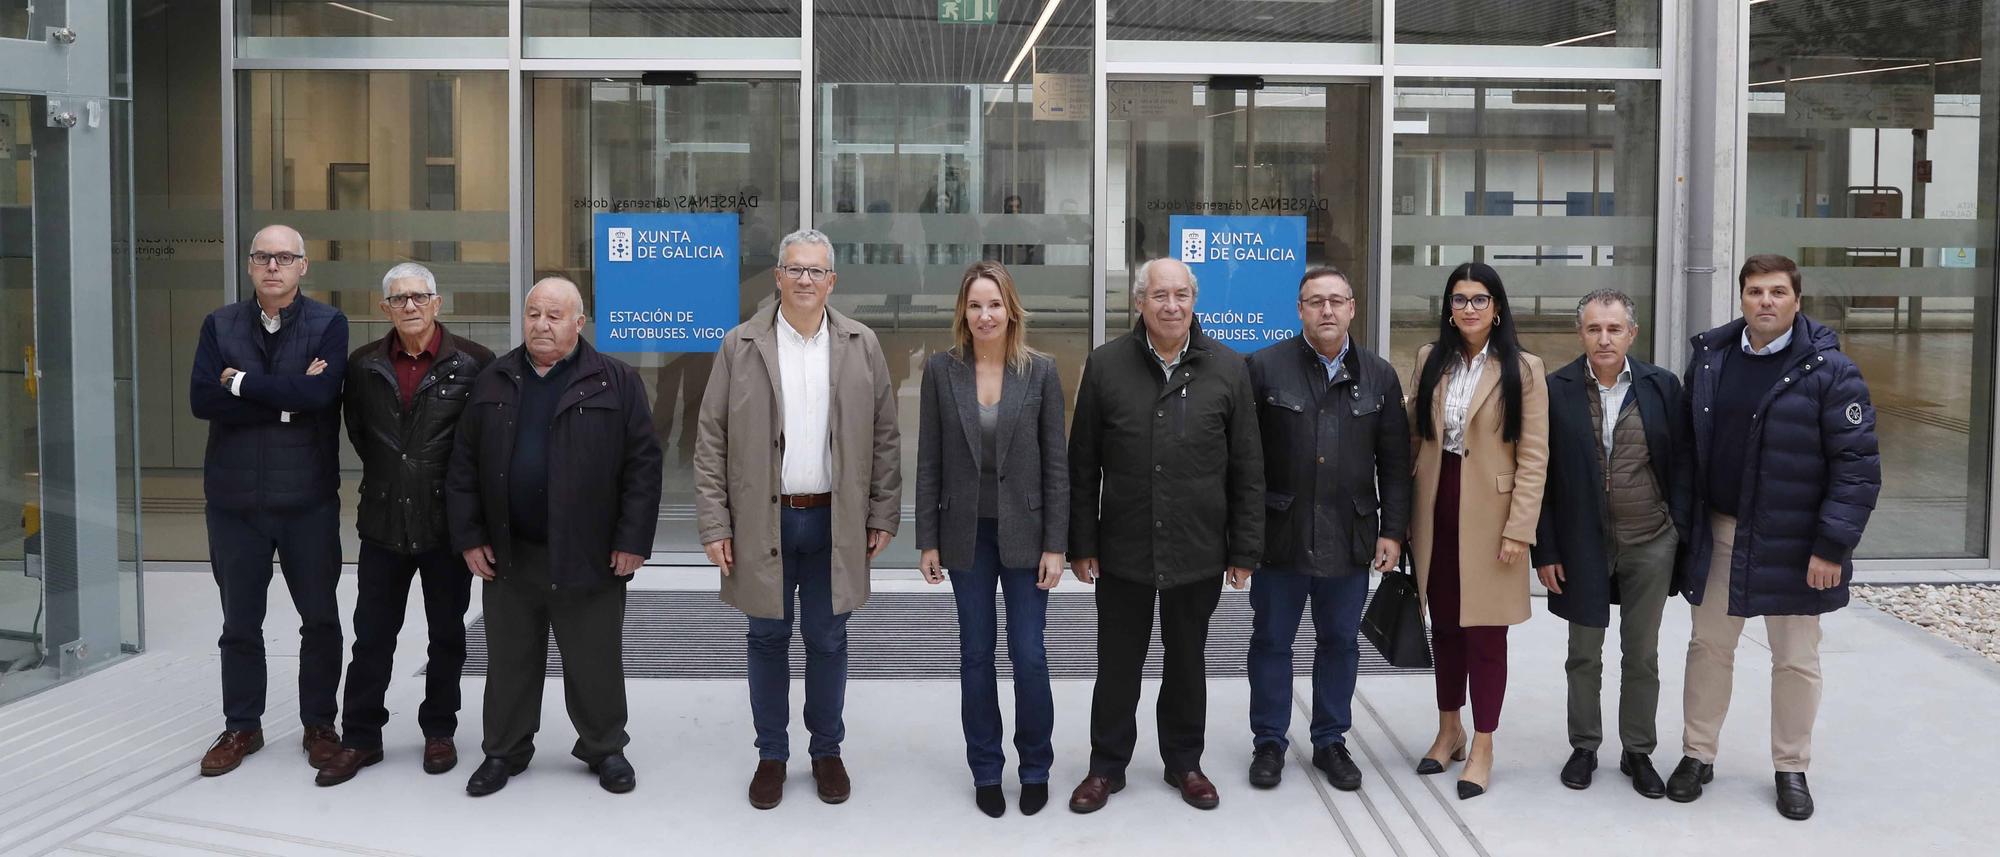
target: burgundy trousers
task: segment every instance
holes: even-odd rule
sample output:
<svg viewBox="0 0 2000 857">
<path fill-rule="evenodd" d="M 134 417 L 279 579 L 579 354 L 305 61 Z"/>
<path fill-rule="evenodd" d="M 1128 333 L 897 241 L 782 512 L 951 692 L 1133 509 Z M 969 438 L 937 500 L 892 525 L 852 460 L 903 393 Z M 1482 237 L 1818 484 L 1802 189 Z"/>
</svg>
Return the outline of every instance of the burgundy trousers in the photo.
<svg viewBox="0 0 2000 857">
<path fill-rule="evenodd" d="M 1465 706 L 1469 685 L 1475 732 L 1490 733 L 1497 731 L 1507 678 L 1507 625 L 1464 627 L 1459 625 L 1461 605 L 1459 523 L 1461 456 L 1444 451 L 1434 510 L 1432 541 L 1426 591 L 1432 625 L 1432 639 L 1438 709 L 1442 712 L 1454 712 Z M 1498 544 L 1488 548 L 1497 556 Z"/>
</svg>

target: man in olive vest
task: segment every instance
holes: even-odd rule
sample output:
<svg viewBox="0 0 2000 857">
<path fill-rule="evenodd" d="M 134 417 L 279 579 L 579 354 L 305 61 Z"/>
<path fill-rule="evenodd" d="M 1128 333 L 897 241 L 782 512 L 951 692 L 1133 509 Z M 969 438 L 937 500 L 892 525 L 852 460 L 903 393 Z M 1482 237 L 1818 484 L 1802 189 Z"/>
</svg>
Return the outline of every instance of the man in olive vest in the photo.
<svg viewBox="0 0 2000 857">
<path fill-rule="evenodd" d="M 1559 779 L 1571 789 L 1589 788 L 1603 735 L 1601 716 L 1602 651 L 1612 603 L 1619 604 L 1620 672 L 1619 711 L 1620 771 L 1631 778 L 1634 789 L 1647 798 L 1663 797 L 1666 786 L 1649 760 L 1657 742 L 1656 713 L 1660 686 L 1657 647 L 1663 607 L 1670 593 L 1677 545 L 1685 537 L 1688 482 L 1682 434 L 1674 418 L 1682 390 L 1673 372 L 1627 356 L 1638 332 L 1634 302 L 1622 292 L 1608 289 L 1591 292 L 1578 305 L 1578 327 L 1584 355 L 1549 375 L 1549 476 L 1532 560 L 1549 595 L 1549 611 L 1571 622 L 1567 657 L 1568 725 L 1573 752 Z"/>
</svg>

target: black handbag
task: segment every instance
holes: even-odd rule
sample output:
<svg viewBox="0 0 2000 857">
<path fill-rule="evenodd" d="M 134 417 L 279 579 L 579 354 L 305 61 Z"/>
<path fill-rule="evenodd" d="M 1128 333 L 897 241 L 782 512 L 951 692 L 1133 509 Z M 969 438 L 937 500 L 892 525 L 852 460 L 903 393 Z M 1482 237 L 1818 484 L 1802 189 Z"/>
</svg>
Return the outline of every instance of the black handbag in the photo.
<svg viewBox="0 0 2000 857">
<path fill-rule="evenodd" d="M 1363 616 L 1362 631 L 1368 640 L 1391 666 L 1409 669 L 1427 669 L 1433 666 L 1429 640 L 1422 613 L 1421 600 L 1407 547 L 1402 553 L 1398 569 L 1385 572 Z"/>
</svg>

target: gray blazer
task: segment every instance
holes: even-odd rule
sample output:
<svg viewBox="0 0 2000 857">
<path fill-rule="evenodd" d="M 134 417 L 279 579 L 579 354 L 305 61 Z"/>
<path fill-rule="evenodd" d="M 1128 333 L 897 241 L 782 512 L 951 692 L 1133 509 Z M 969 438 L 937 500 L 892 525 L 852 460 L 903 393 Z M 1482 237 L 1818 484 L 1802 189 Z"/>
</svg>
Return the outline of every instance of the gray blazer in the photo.
<svg viewBox="0 0 2000 857">
<path fill-rule="evenodd" d="M 996 430 L 999 552 L 1003 567 L 1035 568 L 1043 552 L 1066 552 L 1070 492 L 1064 432 L 1064 400 L 1054 360 L 1036 355 L 1024 373 L 1004 372 Z M 973 567 L 977 533 L 980 478 L 980 441 L 976 377 L 972 364 L 947 351 L 930 355 L 923 374 L 916 487 L 916 546 L 921 550 L 938 549 L 943 567 L 968 570 Z"/>
</svg>

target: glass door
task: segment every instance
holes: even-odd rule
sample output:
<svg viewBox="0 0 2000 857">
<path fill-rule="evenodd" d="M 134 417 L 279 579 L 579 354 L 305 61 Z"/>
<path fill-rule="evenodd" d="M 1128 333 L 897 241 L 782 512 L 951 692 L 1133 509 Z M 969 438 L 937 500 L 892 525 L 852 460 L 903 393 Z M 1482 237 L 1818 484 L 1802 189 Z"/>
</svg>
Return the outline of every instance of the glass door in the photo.
<svg viewBox="0 0 2000 857">
<path fill-rule="evenodd" d="M 1108 147 L 1110 268 L 1106 278 L 1105 313 L 1106 337 L 1121 335 L 1132 323 L 1130 292 L 1132 275 L 1146 260 L 1175 255 L 1180 249 L 1169 228 L 1174 215 L 1294 217 L 1304 220 L 1304 266 L 1331 265 L 1346 273 L 1362 302 L 1352 329 L 1366 345 L 1376 309 L 1367 298 L 1375 219 L 1371 204 L 1375 138 L 1375 84 L 1367 82 L 1272 84 L 1260 90 L 1220 89 L 1198 81 L 1113 81 L 1109 82 L 1109 142 Z M 1297 282 L 1268 282 L 1268 289 L 1291 291 Z M 1197 302 L 1198 311 L 1209 313 L 1222 307 Z M 1268 321 L 1296 326 L 1296 316 Z"/>
<path fill-rule="evenodd" d="M 46 683 L 47 648 L 46 629 L 47 616 L 41 526 L 40 453 L 35 340 L 34 190 L 32 119 L 43 114 L 41 97 L 0 93 L 0 356 L 0 460 L 0 701 L 16 695 L 15 689 Z"/>
<path fill-rule="evenodd" d="M 799 224 L 799 82 L 785 79 L 702 79 L 691 85 L 647 85 L 635 76 L 548 77 L 535 80 L 532 85 L 534 277 L 561 275 L 578 283 L 593 318 L 585 333 L 596 347 L 637 367 L 652 390 L 655 428 L 665 454 L 664 492 L 654 550 L 674 561 L 697 561 L 702 556 L 694 519 L 692 461 L 696 418 L 713 360 L 712 352 L 641 351 L 598 334 L 606 316 L 599 308 L 593 265 L 593 218 L 598 214 L 734 214 L 737 220 L 736 321 L 748 315 L 773 294 L 777 242 Z"/>
</svg>

